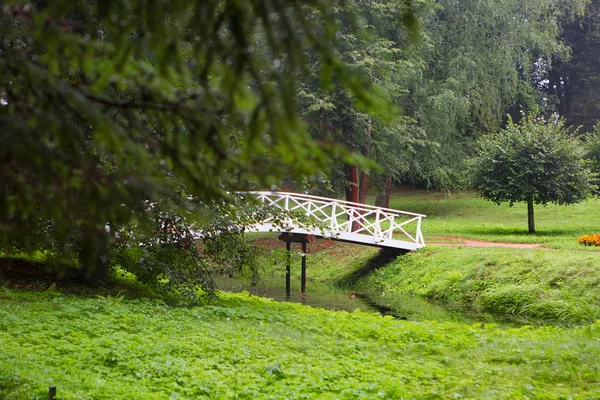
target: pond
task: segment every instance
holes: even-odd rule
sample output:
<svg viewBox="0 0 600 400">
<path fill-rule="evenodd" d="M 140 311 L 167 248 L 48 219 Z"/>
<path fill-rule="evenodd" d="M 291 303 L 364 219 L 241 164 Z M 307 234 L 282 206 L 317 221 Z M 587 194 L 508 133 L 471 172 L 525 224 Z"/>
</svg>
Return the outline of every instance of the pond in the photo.
<svg viewBox="0 0 600 400">
<path fill-rule="evenodd" d="M 285 278 L 281 276 L 262 276 L 260 284 L 252 285 L 246 281 L 223 275 L 214 276 L 217 286 L 222 290 L 233 292 L 247 291 L 251 294 L 280 301 L 287 301 L 299 303 L 309 306 L 335 310 L 342 310 L 352 312 L 357 310 L 393 316 L 398 319 L 417 321 L 433 321 L 458 322 L 470 324 L 477 323 L 499 323 L 491 315 L 476 312 L 467 308 L 430 301 L 417 296 L 396 293 L 392 294 L 374 291 L 356 291 L 351 288 L 338 287 L 315 282 L 307 281 L 307 295 L 300 295 L 300 282 L 294 282 L 298 279 L 292 279 L 291 294 L 287 299 L 285 293 Z M 518 321 L 502 321 L 511 325 L 519 324 Z"/>
</svg>

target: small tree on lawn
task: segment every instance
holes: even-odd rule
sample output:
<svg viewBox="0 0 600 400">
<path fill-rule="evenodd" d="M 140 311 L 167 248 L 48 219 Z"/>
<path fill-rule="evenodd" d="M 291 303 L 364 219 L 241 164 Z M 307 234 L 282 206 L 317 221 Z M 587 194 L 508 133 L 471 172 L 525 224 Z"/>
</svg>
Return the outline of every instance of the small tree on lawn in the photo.
<svg viewBox="0 0 600 400">
<path fill-rule="evenodd" d="M 520 124 L 516 124 L 509 120 L 507 127 L 498 134 L 485 137 L 479 141 L 479 152 L 471 162 L 471 175 L 473 185 L 483 197 L 496 203 L 507 202 L 512 206 L 515 202 L 526 202 L 528 207 L 528 227 L 530 233 L 535 233 L 534 214 L 534 204 L 556 203 L 561 205 L 577 203 L 585 199 L 592 188 L 592 176 L 583 159 L 583 150 L 581 142 L 570 135 L 564 125 L 564 121 L 555 115 L 548 119 L 530 114 L 524 115 Z"/>
</svg>

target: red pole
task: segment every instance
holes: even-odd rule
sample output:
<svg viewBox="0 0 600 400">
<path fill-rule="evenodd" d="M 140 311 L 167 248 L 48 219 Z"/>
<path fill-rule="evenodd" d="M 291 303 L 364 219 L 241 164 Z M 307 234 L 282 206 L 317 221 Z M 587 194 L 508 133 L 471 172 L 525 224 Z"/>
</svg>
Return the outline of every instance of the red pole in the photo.
<svg viewBox="0 0 600 400">
<path fill-rule="evenodd" d="M 350 191 L 351 197 L 350 201 L 355 203 L 359 203 L 359 180 L 358 167 L 354 165 L 350 166 L 350 170 L 351 184 Z M 360 227 L 358 220 L 360 213 L 354 210 L 352 217 L 354 219 L 351 230 L 353 232 L 359 229 Z"/>
</svg>

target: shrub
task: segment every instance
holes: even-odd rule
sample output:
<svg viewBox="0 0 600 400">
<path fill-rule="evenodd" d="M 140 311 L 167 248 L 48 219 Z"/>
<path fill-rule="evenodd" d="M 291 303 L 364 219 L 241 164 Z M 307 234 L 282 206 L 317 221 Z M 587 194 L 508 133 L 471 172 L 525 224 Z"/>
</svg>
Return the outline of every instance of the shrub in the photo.
<svg viewBox="0 0 600 400">
<path fill-rule="evenodd" d="M 130 231 L 124 230 L 118 233 L 119 241 L 111 247 L 110 260 L 113 268 L 118 266 L 126 271 L 134 274 L 138 280 L 162 290 L 182 295 L 182 300 L 197 301 L 198 289 L 209 298 L 215 297 L 215 286 L 208 268 L 208 261 L 198 250 L 195 244 L 194 234 L 189 230 L 189 223 L 186 218 L 173 212 L 166 211 L 158 203 L 149 206 L 149 211 L 153 214 L 156 228 L 151 232 L 132 226 Z"/>
</svg>

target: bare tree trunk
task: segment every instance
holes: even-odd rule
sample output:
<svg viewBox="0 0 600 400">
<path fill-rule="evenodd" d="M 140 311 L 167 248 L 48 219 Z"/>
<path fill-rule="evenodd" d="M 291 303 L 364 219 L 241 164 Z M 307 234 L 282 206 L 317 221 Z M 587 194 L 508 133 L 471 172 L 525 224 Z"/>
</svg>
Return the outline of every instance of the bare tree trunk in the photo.
<svg viewBox="0 0 600 400">
<path fill-rule="evenodd" d="M 385 180 L 383 189 L 377 196 L 375 203 L 376 206 L 385 208 L 389 208 L 390 199 L 391 195 L 392 184 L 391 181 L 391 177 L 386 177 Z"/>
<path fill-rule="evenodd" d="M 346 165 L 346 176 L 347 182 L 345 193 L 346 191 L 346 201 L 358 203 L 359 201 L 359 180 L 358 167 L 354 165 Z"/>
<path fill-rule="evenodd" d="M 359 175 L 357 166 L 350 166 L 351 176 L 351 185 L 350 189 L 351 197 L 351 202 L 358 203 L 359 201 Z M 353 216 L 354 220 L 352 223 L 352 229 L 351 227 L 352 232 L 356 231 L 360 229 L 360 225 L 357 219 L 359 218 L 359 213 L 355 212 Z"/>
<path fill-rule="evenodd" d="M 527 200 L 528 216 L 528 225 L 529 233 L 537 233 L 535 232 L 534 213 L 534 206 L 533 199 L 531 198 Z"/>
<path fill-rule="evenodd" d="M 366 204 L 366 199 L 368 194 L 369 188 L 369 173 L 364 171 L 360 173 L 359 198 L 358 202 L 362 204 Z M 372 138 L 372 121 L 369 119 L 366 126 L 365 133 L 368 138 Z M 366 157 L 370 157 L 370 149 L 368 146 L 369 142 L 362 154 Z"/>
<path fill-rule="evenodd" d="M 345 193 L 346 191 L 346 201 L 357 203 L 359 202 L 359 178 L 358 167 L 354 165 L 347 165 L 345 169 L 347 182 Z M 357 212 L 356 215 L 352 214 L 348 214 L 348 220 L 354 219 L 351 230 L 355 231 L 359 229 L 358 221 L 355 220 L 359 217 Z"/>
<path fill-rule="evenodd" d="M 82 235 L 80 244 L 79 255 L 80 276 L 82 280 L 92 283 L 105 282 L 109 279 L 109 267 L 108 258 L 106 252 L 106 244 L 107 236 L 104 229 L 96 229 L 86 226 L 82 228 Z"/>
<path fill-rule="evenodd" d="M 362 204 L 366 204 L 366 200 L 369 188 L 369 174 L 366 172 L 361 172 L 360 174 L 359 195 L 359 200 L 358 202 Z"/>
</svg>

